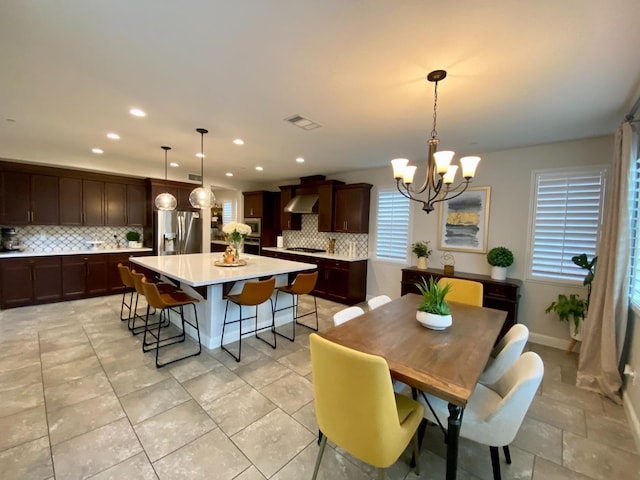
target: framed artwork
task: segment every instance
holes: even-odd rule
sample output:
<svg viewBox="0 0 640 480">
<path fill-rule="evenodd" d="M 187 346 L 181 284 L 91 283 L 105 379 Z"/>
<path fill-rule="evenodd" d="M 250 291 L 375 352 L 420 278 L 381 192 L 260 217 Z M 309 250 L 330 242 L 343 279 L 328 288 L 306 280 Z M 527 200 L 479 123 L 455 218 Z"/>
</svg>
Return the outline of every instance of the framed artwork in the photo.
<svg viewBox="0 0 640 480">
<path fill-rule="evenodd" d="M 488 230 L 490 203 L 490 186 L 485 187 L 470 187 L 459 196 L 451 200 L 445 201 L 440 203 L 438 248 L 441 250 L 460 251 L 476 253 L 487 253 Z"/>
</svg>

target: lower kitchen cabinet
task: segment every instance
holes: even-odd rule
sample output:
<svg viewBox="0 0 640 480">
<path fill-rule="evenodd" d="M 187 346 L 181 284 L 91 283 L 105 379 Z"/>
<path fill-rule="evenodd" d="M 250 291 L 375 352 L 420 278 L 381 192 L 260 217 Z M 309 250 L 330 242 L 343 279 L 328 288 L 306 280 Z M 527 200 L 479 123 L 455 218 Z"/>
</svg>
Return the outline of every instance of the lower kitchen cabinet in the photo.
<svg viewBox="0 0 640 480">
<path fill-rule="evenodd" d="M 350 261 L 334 260 L 288 253 L 263 250 L 261 255 L 282 259 L 315 264 L 318 271 L 318 279 L 313 295 L 343 304 L 352 305 L 365 301 L 366 295 L 367 260 Z"/>
<path fill-rule="evenodd" d="M 61 297 L 61 266 L 60 257 L 56 256 L 43 257 L 9 258 L 0 260 L 0 305 L 2 309 L 59 301 Z"/>
<path fill-rule="evenodd" d="M 62 258 L 62 295 L 64 299 L 86 298 L 86 297 L 104 294 L 108 293 L 108 259 L 106 254 L 92 254 L 88 255 L 78 255 L 66 256 Z"/>
</svg>

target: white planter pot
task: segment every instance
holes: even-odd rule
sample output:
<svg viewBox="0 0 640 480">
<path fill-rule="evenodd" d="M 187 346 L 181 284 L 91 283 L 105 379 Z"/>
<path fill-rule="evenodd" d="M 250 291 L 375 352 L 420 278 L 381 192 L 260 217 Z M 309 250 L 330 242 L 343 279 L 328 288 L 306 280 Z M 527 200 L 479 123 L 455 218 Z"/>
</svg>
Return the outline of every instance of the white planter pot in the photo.
<svg viewBox="0 0 640 480">
<path fill-rule="evenodd" d="M 142 242 L 134 241 L 129 241 L 128 244 L 129 248 L 141 248 L 142 246 Z"/>
<path fill-rule="evenodd" d="M 428 258 L 426 257 L 418 257 L 418 259 L 417 268 L 420 269 L 426 270 L 428 267 Z"/>
<path fill-rule="evenodd" d="M 505 267 L 492 266 L 491 271 L 491 278 L 497 280 L 505 280 L 507 277 L 507 268 Z"/>
<path fill-rule="evenodd" d="M 421 311 L 417 311 L 416 318 L 420 324 L 428 328 L 436 330 L 442 330 L 447 328 L 452 325 L 452 315 L 437 315 Z"/>
</svg>

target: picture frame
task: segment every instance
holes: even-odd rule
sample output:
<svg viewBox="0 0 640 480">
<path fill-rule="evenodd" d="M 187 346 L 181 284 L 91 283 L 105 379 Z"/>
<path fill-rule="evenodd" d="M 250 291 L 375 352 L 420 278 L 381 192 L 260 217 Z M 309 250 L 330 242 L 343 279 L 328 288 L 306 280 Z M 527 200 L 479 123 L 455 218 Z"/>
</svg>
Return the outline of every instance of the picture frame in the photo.
<svg viewBox="0 0 640 480">
<path fill-rule="evenodd" d="M 487 253 L 487 248 L 491 186 L 483 187 L 470 187 L 457 197 L 440 203 L 438 237 L 438 249 L 448 251 L 458 251 L 476 253 Z"/>
</svg>

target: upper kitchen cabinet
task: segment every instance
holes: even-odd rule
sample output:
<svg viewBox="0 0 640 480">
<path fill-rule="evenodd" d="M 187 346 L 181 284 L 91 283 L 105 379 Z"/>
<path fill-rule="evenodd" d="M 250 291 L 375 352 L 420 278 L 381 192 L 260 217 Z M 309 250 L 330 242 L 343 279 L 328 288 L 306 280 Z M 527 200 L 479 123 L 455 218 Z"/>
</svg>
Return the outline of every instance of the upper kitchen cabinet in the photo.
<svg viewBox="0 0 640 480">
<path fill-rule="evenodd" d="M 103 181 L 87 180 L 83 180 L 83 225 L 90 226 L 101 226 L 105 225 L 105 210 L 104 206 L 105 202 L 105 185 Z"/>
<path fill-rule="evenodd" d="M 266 194 L 270 192 L 262 191 L 255 191 L 251 192 L 243 192 L 244 200 L 244 218 L 262 218 L 264 213 L 264 207 Z"/>
<path fill-rule="evenodd" d="M 83 219 L 83 182 L 81 178 L 69 177 L 59 177 L 59 196 L 60 218 L 60 225 L 75 226 L 82 225 Z"/>
<path fill-rule="evenodd" d="M 127 200 L 126 207 L 126 217 L 128 226 L 146 226 L 147 190 L 144 184 L 127 184 L 126 189 Z"/>
<path fill-rule="evenodd" d="M 8 225 L 57 225 L 59 221 L 59 209 L 57 200 L 58 194 L 58 177 L 17 171 L 1 171 L 0 175 L 1 181 L 0 195 L 2 202 L 1 223 Z"/>
<path fill-rule="evenodd" d="M 334 199 L 333 231 L 347 233 L 368 233 L 369 229 L 370 195 L 372 184 L 360 183 L 335 186 Z"/>
<path fill-rule="evenodd" d="M 294 186 L 280 186 L 280 205 L 281 219 L 280 224 L 281 230 L 301 230 L 301 214 L 289 213 L 284 211 L 285 206 L 290 202 L 294 195 Z"/>
</svg>

